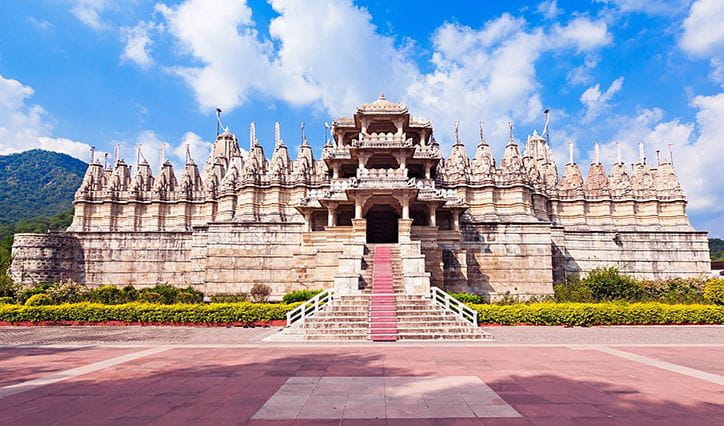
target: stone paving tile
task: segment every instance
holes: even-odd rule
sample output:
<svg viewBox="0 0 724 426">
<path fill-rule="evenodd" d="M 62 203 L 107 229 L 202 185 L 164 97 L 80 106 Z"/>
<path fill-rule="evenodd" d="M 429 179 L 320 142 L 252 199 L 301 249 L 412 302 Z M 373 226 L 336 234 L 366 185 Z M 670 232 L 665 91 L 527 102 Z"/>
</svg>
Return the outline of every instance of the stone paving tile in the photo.
<svg viewBox="0 0 724 426">
<path fill-rule="evenodd" d="M 346 400 L 325 406 L 316 402 L 309 407 L 309 415 L 314 415 L 312 409 L 329 412 L 329 406 L 338 407 L 330 424 L 339 424 L 339 418 L 346 414 L 369 417 L 358 419 L 367 422 L 389 414 L 387 403 L 391 401 L 393 414 L 419 417 L 391 421 L 402 424 L 629 424 L 638 426 L 652 424 L 724 424 L 724 393 L 721 386 L 692 377 L 623 359 L 595 350 L 578 350 L 556 347 L 390 347 L 362 347 L 190 348 L 174 349 L 20 394 L 0 399 L 0 424 L 27 424 L 61 418 L 80 424 L 104 422 L 170 424 L 241 424 L 248 420 L 279 392 L 279 397 L 288 396 L 280 392 L 287 384 L 322 400 L 336 397 L 335 392 L 345 392 Z M 664 351 L 662 357 L 680 355 L 682 360 L 704 360 L 710 355 L 713 364 L 719 362 L 717 349 L 698 347 Z M 524 416 L 516 418 L 432 418 L 452 415 L 451 410 L 462 410 L 462 400 L 473 414 L 500 415 L 509 408 Z M 311 377 L 298 374 L 310 365 L 319 370 L 350 370 L 350 376 Z M 294 401 L 300 410 L 291 409 L 278 419 L 284 425 L 299 416 L 307 400 Z M 440 366 L 436 374 L 412 374 L 417 361 Z M 485 404 L 466 399 L 468 390 L 475 390 Z M 391 399 L 375 397 L 381 389 L 385 390 L 391 385 Z M 645 356 L 654 358 L 660 348 L 647 346 Z M 368 370 L 379 371 L 378 377 L 364 377 Z M 269 374 L 280 369 L 294 374 Z M 454 378 L 446 371 L 463 371 Z M 321 420 L 317 419 L 307 419 L 309 424 L 319 424 Z M 77 352 L 85 354 L 94 349 L 84 348 Z M 360 402 L 348 398 L 356 393 Z"/>
<path fill-rule="evenodd" d="M 707 351 L 693 351 L 689 348 L 673 347 L 630 347 L 624 346 L 615 348 L 622 351 L 640 355 L 659 360 L 719 375 L 724 375 L 724 347 L 720 348 L 707 348 Z M 721 330 L 722 334 L 724 334 L 724 329 Z"/>
</svg>

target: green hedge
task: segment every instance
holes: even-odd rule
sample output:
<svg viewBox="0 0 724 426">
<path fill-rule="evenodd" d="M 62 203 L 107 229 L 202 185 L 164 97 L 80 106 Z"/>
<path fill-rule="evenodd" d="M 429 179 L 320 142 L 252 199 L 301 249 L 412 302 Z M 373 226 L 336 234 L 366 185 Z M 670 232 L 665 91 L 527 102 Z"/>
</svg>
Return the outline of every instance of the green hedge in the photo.
<svg viewBox="0 0 724 426">
<path fill-rule="evenodd" d="M 155 323 L 196 323 L 200 324 L 215 323 L 253 323 L 259 321 L 286 320 L 286 312 L 294 308 L 298 304 L 271 304 L 249 303 L 211 304 L 206 305 L 194 304 L 183 304 L 167 305 L 136 303 L 132 303 L 117 305 L 108 305 L 89 303 L 78 303 L 46 306 L 0 305 L 0 321 L 9 322 L 77 321 L 82 322 L 96 322 L 113 321 Z"/>
<path fill-rule="evenodd" d="M 646 303 L 541 303 L 506 305 L 470 304 L 469 306 L 478 312 L 478 321 L 482 323 L 508 325 L 522 324 L 579 326 L 608 325 L 663 324 L 724 324 L 724 306 L 693 304 L 670 304 L 651 302 Z"/>
</svg>

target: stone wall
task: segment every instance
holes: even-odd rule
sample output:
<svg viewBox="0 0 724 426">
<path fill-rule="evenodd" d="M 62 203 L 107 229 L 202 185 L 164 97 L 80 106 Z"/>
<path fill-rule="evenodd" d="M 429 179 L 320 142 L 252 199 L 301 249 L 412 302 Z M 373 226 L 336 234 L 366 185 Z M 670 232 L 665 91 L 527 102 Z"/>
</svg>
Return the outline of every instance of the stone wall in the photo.
<svg viewBox="0 0 724 426">
<path fill-rule="evenodd" d="M 116 284 L 121 285 L 131 284 L 137 287 L 151 286 L 166 283 L 183 286 L 191 285 L 190 232 L 116 232 L 112 233 L 100 232 L 75 233 L 16 234 L 13 247 L 13 262 L 9 272 L 15 281 L 24 284 L 59 281 L 65 279 L 69 279 L 90 285 Z"/>
<path fill-rule="evenodd" d="M 575 274 L 584 274 L 596 268 L 614 266 L 622 272 L 629 274 L 639 279 L 664 279 L 674 277 L 700 277 L 709 275 L 710 261 L 706 232 L 684 231 L 649 232 L 645 231 L 622 231 L 618 232 L 590 230 L 586 231 L 563 230 L 561 236 L 556 240 L 562 255 L 556 260 L 564 263 L 555 266 L 557 270 L 563 269 L 566 275 Z"/>
</svg>

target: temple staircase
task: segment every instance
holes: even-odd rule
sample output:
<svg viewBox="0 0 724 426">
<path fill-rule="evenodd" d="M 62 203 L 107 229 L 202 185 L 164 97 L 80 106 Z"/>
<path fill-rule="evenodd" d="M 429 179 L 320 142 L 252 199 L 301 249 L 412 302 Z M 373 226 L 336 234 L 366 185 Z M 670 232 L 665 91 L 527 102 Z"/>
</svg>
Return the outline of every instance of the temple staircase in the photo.
<svg viewBox="0 0 724 426">
<path fill-rule="evenodd" d="M 279 336 L 268 340 L 358 341 L 389 342 L 409 340 L 492 340 L 492 336 L 478 327 L 476 313 L 441 290 L 433 287 L 428 295 L 412 295 L 405 292 L 402 260 L 399 244 L 368 244 L 362 260 L 361 285 L 360 295 L 336 295 L 333 290 L 327 290 L 286 315 L 288 326 Z"/>
</svg>

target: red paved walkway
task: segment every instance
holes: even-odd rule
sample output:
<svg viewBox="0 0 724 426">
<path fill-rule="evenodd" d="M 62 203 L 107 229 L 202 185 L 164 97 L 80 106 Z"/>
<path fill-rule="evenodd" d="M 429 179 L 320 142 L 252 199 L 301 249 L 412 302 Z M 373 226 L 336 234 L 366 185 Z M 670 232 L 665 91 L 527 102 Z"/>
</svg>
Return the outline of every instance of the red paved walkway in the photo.
<svg viewBox="0 0 724 426">
<path fill-rule="evenodd" d="M 576 349 L 564 347 L 512 347 L 412 346 L 402 347 L 371 346 L 361 347 L 175 348 L 0 399 L 0 424 L 92 424 L 104 423 L 129 424 L 186 424 L 191 423 L 244 424 L 272 398 L 287 397 L 308 414 L 314 401 L 298 401 L 308 383 L 324 383 L 319 380 L 289 379 L 303 377 L 383 377 L 361 381 L 373 388 L 347 389 L 336 393 L 333 380 L 327 398 L 343 418 L 346 409 L 360 413 L 360 394 L 368 394 L 370 407 L 393 404 L 404 419 L 389 419 L 388 424 L 493 424 L 528 425 L 619 424 L 639 426 L 653 424 L 699 425 L 724 424 L 724 388 L 720 384 L 633 361 L 594 349 Z M 459 386 L 461 376 L 468 383 L 482 383 L 498 395 L 497 407 L 510 405 L 522 418 L 496 418 L 492 417 L 440 419 L 441 408 L 431 411 L 416 395 L 441 400 L 448 396 L 451 404 L 465 408 L 456 395 L 465 394 L 467 386 Z M 77 348 L 72 359 L 63 351 L 43 354 L 43 364 L 36 364 L 32 349 L 0 349 L 3 360 L 13 359 L 15 368 L 2 371 L 7 380 L 27 380 L 26 367 L 31 369 L 51 365 L 56 368 L 77 368 L 79 359 L 97 362 L 114 356 L 107 349 Z M 621 350 L 694 368 L 706 368 L 709 373 L 721 372 L 724 365 L 721 347 L 617 347 Z M 336 419 L 295 421 L 299 424 L 383 424 L 386 420 L 360 419 L 349 421 Z M 374 389 L 384 377 L 396 381 L 395 388 Z M 290 424 L 291 418 L 275 422 L 255 420 L 248 424 Z M 477 415 L 495 415 L 496 410 L 478 408 Z M 426 413 L 418 418 L 409 418 L 409 413 Z M 418 393 L 405 393 L 416 385 Z"/>
<path fill-rule="evenodd" d="M 370 310 L 370 337 L 372 341 L 397 341 L 397 322 L 396 303 L 393 286 L 393 278 L 391 256 L 391 247 L 376 247 L 374 250 L 373 273 L 373 283 Z"/>
</svg>

